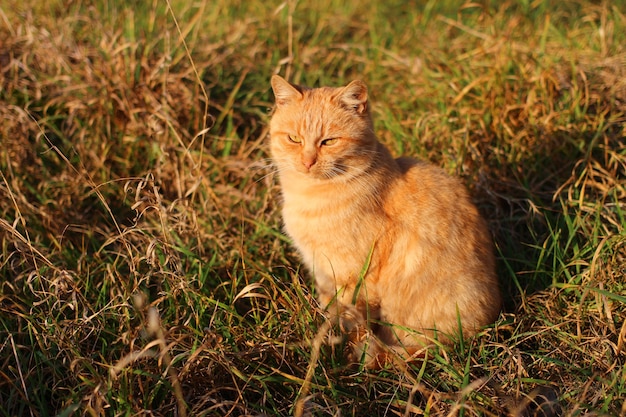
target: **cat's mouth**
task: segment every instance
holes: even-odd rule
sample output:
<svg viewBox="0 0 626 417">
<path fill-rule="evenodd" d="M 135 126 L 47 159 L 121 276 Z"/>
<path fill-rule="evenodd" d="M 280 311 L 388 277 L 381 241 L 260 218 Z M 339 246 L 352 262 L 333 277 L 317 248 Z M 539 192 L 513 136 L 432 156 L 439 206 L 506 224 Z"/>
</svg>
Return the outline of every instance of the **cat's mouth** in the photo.
<svg viewBox="0 0 626 417">
<path fill-rule="evenodd" d="M 308 167 L 302 164 L 296 165 L 296 171 L 304 175 L 305 177 L 317 179 L 329 179 L 333 177 L 328 174 L 326 170 L 315 165 Z"/>
<path fill-rule="evenodd" d="M 306 178 L 322 181 L 334 182 L 335 181 L 344 182 L 349 180 L 358 175 L 358 172 L 346 166 L 340 165 L 333 165 L 321 164 L 319 165 L 315 165 L 308 167 L 302 165 L 295 167 L 296 171 Z"/>
<path fill-rule="evenodd" d="M 301 163 L 297 163 L 294 168 L 298 173 L 307 178 L 319 180 L 331 180 L 337 177 L 340 174 L 333 171 L 332 167 L 325 166 L 321 164 L 315 164 L 307 166 L 308 165 Z"/>
</svg>

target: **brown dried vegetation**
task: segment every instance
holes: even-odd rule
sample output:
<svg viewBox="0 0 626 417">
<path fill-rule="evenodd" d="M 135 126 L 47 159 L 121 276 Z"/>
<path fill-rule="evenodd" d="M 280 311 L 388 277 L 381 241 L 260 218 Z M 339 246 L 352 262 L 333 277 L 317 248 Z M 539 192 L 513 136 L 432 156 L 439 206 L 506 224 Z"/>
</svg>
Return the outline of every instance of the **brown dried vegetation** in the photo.
<svg viewBox="0 0 626 417">
<path fill-rule="evenodd" d="M 258 1 L 140 2 L 131 7 L 115 1 L 27 2 L 10 0 L 0 5 L 0 406 L 1 415 L 287 415 L 291 413 L 317 415 L 624 415 L 626 394 L 626 130 L 626 19 L 622 2 L 506 2 L 489 8 L 475 3 L 430 2 L 424 7 L 378 1 L 286 3 L 277 8 Z M 265 149 L 270 74 L 278 71 L 299 83 L 339 85 L 358 77 L 370 85 L 379 136 L 395 151 L 430 159 L 464 178 L 490 222 L 497 244 L 501 281 L 507 293 L 507 310 L 494 325 L 476 337 L 431 354 L 423 364 L 371 373 L 345 366 L 340 338 L 324 319 L 279 227 L 277 191 Z"/>
</svg>

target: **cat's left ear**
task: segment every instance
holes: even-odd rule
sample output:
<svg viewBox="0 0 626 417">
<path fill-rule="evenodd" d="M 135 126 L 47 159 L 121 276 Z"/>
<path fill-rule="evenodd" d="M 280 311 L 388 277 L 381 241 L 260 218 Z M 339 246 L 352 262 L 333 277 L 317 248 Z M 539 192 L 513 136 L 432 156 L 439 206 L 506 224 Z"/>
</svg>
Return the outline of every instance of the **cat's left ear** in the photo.
<svg viewBox="0 0 626 417">
<path fill-rule="evenodd" d="M 366 84 L 359 80 L 354 80 L 341 90 L 340 97 L 342 103 L 351 108 L 355 109 L 360 114 L 366 113 L 368 101 L 368 92 Z"/>
</svg>

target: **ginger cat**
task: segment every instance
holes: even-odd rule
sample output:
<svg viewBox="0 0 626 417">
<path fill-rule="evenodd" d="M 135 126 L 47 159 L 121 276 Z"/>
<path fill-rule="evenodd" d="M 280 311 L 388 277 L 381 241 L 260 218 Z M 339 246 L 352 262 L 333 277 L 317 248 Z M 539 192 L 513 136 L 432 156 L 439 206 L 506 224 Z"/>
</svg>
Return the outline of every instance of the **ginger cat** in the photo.
<svg viewBox="0 0 626 417">
<path fill-rule="evenodd" d="M 408 158 L 394 159 L 375 135 L 369 109 L 367 86 L 358 80 L 340 88 L 310 88 L 293 85 L 276 75 L 270 79 L 277 103 L 270 124 L 270 145 L 273 162 L 278 171 L 283 199 L 282 214 L 285 228 L 314 278 L 320 303 L 324 306 L 338 306 L 343 319 L 351 317 L 353 334 L 361 337 L 365 328 L 374 333 L 379 341 L 399 352 L 412 353 L 428 345 L 436 334 L 440 341 L 449 342 L 448 335 L 458 335 L 460 326 L 465 337 L 497 319 L 501 305 L 501 297 L 495 272 L 492 242 L 487 227 L 462 184 L 437 167 Z M 366 363 L 379 363 L 384 344 L 370 342 L 367 346 L 357 340 L 357 354 L 367 354 Z"/>
</svg>

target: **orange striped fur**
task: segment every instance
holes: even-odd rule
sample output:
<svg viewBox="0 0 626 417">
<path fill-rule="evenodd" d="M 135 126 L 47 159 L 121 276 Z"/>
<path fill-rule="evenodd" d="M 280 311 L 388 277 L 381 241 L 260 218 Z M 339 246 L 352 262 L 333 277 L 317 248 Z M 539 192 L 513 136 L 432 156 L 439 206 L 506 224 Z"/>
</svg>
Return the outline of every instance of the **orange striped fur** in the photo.
<svg viewBox="0 0 626 417">
<path fill-rule="evenodd" d="M 394 349 L 416 351 L 429 344 L 436 332 L 439 340 L 448 341 L 447 335 L 458 334 L 460 321 L 464 337 L 494 321 L 500 312 L 501 298 L 494 266 L 492 242 L 486 226 L 462 183 L 435 166 L 408 158 L 393 159 L 389 151 L 376 139 L 369 110 L 367 86 L 358 80 L 344 87 L 311 89 L 290 84 L 278 75 L 270 80 L 276 99 L 276 107 L 270 123 L 271 155 L 278 172 L 282 193 L 284 226 L 314 279 L 320 302 L 324 305 L 335 305 L 343 317 L 352 317 L 357 329 L 363 326 L 380 341 Z M 370 343 L 367 352 L 373 364 L 380 351 L 380 343 Z M 363 350 L 363 343 L 355 342 L 357 354 Z"/>
</svg>

